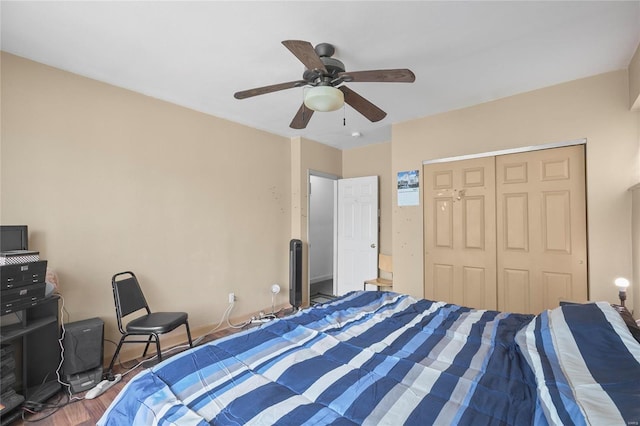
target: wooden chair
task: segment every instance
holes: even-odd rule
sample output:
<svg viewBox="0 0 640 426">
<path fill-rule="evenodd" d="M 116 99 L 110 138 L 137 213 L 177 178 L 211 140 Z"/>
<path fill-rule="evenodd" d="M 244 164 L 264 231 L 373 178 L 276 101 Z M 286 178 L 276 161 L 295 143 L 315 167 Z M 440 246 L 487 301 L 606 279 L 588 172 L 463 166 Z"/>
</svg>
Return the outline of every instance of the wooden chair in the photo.
<svg viewBox="0 0 640 426">
<path fill-rule="evenodd" d="M 377 278 L 372 279 L 364 281 L 364 290 L 367 290 L 367 285 L 372 285 L 376 286 L 376 289 L 379 290 L 383 287 L 387 287 L 386 290 L 391 290 L 393 287 L 393 277 L 392 256 L 389 255 L 379 254 L 378 259 L 378 265 L 379 273 Z"/>
</svg>

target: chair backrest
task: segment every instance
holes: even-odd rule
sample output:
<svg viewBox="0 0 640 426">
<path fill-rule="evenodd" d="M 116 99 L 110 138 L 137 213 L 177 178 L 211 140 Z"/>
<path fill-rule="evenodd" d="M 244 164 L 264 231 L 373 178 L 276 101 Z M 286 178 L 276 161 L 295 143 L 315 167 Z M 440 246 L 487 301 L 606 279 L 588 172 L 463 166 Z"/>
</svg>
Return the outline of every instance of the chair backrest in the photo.
<svg viewBox="0 0 640 426">
<path fill-rule="evenodd" d="M 118 324 L 120 330 L 123 330 L 121 319 L 126 316 L 144 308 L 148 314 L 150 310 L 136 277 L 132 272 L 128 271 L 116 274 L 112 278 L 112 286 Z"/>
<path fill-rule="evenodd" d="M 383 254 L 379 254 L 378 267 L 380 270 L 385 272 L 392 273 L 393 271 L 392 260 L 392 256 Z"/>
</svg>

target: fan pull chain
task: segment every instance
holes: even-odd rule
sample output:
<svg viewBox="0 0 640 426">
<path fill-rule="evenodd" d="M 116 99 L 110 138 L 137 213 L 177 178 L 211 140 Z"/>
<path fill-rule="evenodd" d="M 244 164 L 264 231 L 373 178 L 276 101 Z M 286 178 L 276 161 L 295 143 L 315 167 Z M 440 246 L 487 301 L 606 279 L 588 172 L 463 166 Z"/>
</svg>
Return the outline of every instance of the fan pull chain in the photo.
<svg viewBox="0 0 640 426">
<path fill-rule="evenodd" d="M 343 103 L 343 126 L 346 126 L 346 107 Z"/>
</svg>

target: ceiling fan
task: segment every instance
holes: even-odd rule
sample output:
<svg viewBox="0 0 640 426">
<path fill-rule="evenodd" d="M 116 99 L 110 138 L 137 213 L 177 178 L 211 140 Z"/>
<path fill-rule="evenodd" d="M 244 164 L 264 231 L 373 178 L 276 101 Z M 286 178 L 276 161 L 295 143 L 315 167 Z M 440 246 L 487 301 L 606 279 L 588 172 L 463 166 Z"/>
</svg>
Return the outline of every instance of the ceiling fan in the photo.
<svg viewBox="0 0 640 426">
<path fill-rule="evenodd" d="M 334 46 L 327 43 L 320 43 L 314 48 L 308 41 L 294 40 L 286 40 L 281 43 L 290 50 L 306 67 L 301 80 L 298 80 L 266 86 L 238 92 L 233 95 L 237 100 L 297 87 L 310 86 L 304 96 L 304 101 L 289 126 L 295 129 L 304 129 L 315 111 L 332 111 L 342 107 L 344 101 L 373 123 L 381 120 L 387 115 L 384 111 L 349 88 L 341 84 L 349 82 L 403 82 L 410 83 L 415 81 L 415 74 L 408 69 L 393 69 L 346 72 L 344 64 L 339 60 L 331 57 L 335 52 Z"/>
</svg>

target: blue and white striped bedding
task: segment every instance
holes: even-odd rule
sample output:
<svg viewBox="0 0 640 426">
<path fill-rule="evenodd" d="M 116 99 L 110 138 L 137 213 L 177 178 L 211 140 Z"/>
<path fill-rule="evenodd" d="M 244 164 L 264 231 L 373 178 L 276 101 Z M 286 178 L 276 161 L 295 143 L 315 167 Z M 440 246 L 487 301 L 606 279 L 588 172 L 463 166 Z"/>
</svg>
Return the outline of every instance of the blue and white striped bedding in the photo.
<svg viewBox="0 0 640 426">
<path fill-rule="evenodd" d="M 517 335 L 516 340 L 536 377 L 538 399 L 536 418 L 541 419 L 535 424 L 542 423 L 543 416 L 550 424 L 565 425 L 581 424 L 604 425 L 640 425 L 640 345 L 632 336 L 618 312 L 605 302 L 567 305 L 540 314 Z"/>
<path fill-rule="evenodd" d="M 596 304 L 597 310 L 578 315 L 564 307 L 537 316 L 478 310 L 386 292 L 355 292 L 329 303 L 183 352 L 136 376 L 127 384 L 102 417 L 97 425 L 204 425 L 209 424 L 232 425 L 292 425 L 511 424 L 613 424 L 640 420 L 640 345 L 619 324 L 616 311 L 604 304 Z M 596 345 L 596 351 L 606 350 L 604 357 L 591 352 L 592 343 L 589 338 L 597 327 L 612 335 Z"/>
</svg>

